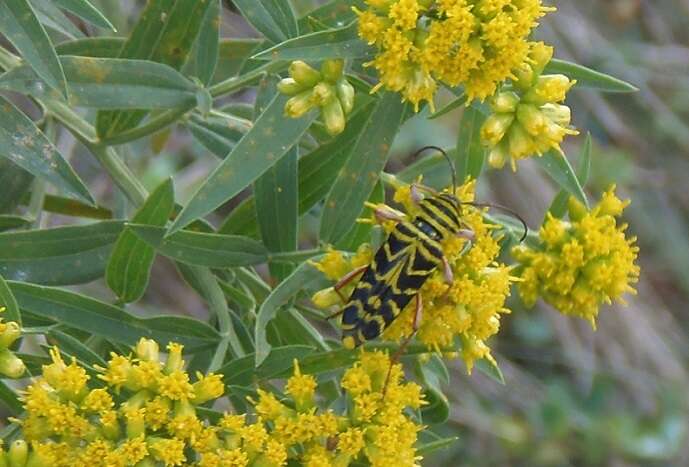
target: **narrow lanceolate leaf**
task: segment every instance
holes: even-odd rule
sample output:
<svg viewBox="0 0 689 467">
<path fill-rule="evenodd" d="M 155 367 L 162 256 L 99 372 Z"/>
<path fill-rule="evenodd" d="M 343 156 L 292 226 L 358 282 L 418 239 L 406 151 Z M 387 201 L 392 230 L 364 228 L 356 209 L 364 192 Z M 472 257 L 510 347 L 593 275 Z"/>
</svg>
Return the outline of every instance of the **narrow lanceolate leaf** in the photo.
<svg viewBox="0 0 689 467">
<path fill-rule="evenodd" d="M 588 207 L 588 201 L 584 192 L 582 186 L 566 156 L 562 153 L 554 150 L 550 150 L 539 157 L 534 158 L 538 164 L 550 177 L 558 186 L 577 198 Z"/>
<path fill-rule="evenodd" d="M 253 182 L 287 153 L 290 148 L 299 140 L 316 116 L 314 111 L 299 119 L 284 118 L 284 106 L 288 97 L 279 94 L 256 121 L 251 129 L 239 142 L 232 151 L 208 177 L 194 195 L 187 205 L 181 212 L 169 232 L 175 232 L 195 220 L 209 213 L 230 199 Z"/>
<path fill-rule="evenodd" d="M 70 85 L 71 95 L 70 103 L 75 106 L 105 109 L 159 109 L 176 108 L 190 105 L 196 101 L 196 87 L 194 83 L 169 66 L 149 61 L 69 56 L 61 56 L 61 61 Z M 7 89 L 32 95 L 38 98 L 45 97 L 46 88 L 32 70 L 27 67 L 19 67 L 0 76 L 0 89 Z"/>
<path fill-rule="evenodd" d="M 126 227 L 119 237 L 110 257 L 106 272 L 106 282 L 122 303 L 129 303 L 140 299 L 143 295 L 148 284 L 152 264 L 155 257 L 155 249 L 142 240 Z M 132 219 L 133 223 L 157 226 L 164 226 L 172 212 L 174 207 L 174 192 L 172 180 L 168 179 L 157 188 L 140 208 Z"/>
<path fill-rule="evenodd" d="M 6 158 L 35 176 L 46 180 L 50 183 L 73 196 L 90 204 L 95 203 L 87 188 L 51 142 L 38 128 L 33 122 L 11 103 L 0 96 L 0 156 Z"/>
<path fill-rule="evenodd" d="M 0 30 L 21 54 L 26 61 L 48 85 L 67 97 L 67 88 L 65 78 L 60 62 L 59 62 L 51 41 L 27 0 L 3 0 L 0 4 Z"/>
<path fill-rule="evenodd" d="M 480 130 L 485 118 L 479 109 L 473 106 L 470 106 L 465 109 L 460 122 L 456 151 L 456 166 L 458 183 L 464 182 L 468 176 L 473 179 L 478 178 L 483 168 L 487 152 L 486 148 L 481 144 L 480 137 Z"/>
<path fill-rule="evenodd" d="M 268 341 L 266 333 L 269 322 L 274 319 L 280 308 L 301 291 L 314 287 L 314 284 L 325 287 L 327 282 L 322 273 L 315 268 L 311 264 L 304 262 L 297 269 L 274 289 L 260 307 L 256 321 L 255 330 L 255 367 L 261 365 L 271 352 L 272 347 Z"/>
<path fill-rule="evenodd" d="M 106 221 L 83 226 L 72 226 L 30 231 L 0 233 L 0 273 L 7 279 L 18 280 L 53 285 L 62 285 L 84 283 L 103 276 L 110 252 L 123 227 L 123 221 Z"/>
<path fill-rule="evenodd" d="M 16 415 L 20 414 L 25 410 L 15 390 L 7 386 L 4 382 L 0 381 L 0 403 L 5 406 L 9 410 L 11 414 Z"/>
<path fill-rule="evenodd" d="M 0 212 L 5 213 L 14 212 L 15 208 L 20 204 L 24 196 L 29 190 L 34 179 L 32 174 L 7 159 L 0 157 Z M 2 153 L 2 148 L 0 148 L 0 156 Z"/>
<path fill-rule="evenodd" d="M 217 268 L 237 267 L 263 263 L 268 260 L 268 252 L 260 242 L 246 237 L 185 231 L 180 231 L 165 238 L 166 230 L 161 227 L 157 227 L 131 224 L 127 226 L 138 236 L 152 246 L 161 254 L 187 264 Z"/>
<path fill-rule="evenodd" d="M 117 37 L 89 37 L 70 41 L 62 42 L 56 46 L 57 55 L 69 55 L 102 58 L 117 58 L 121 49 L 125 43 L 125 38 Z"/>
<path fill-rule="evenodd" d="M 212 0 L 150 0 L 147 4 L 119 56 L 125 58 L 150 60 L 168 65 L 179 71 L 187 59 L 198 36 L 207 9 Z M 98 135 L 104 139 L 136 126 L 146 115 L 146 111 L 107 111 L 98 113 L 96 125 Z"/>
<path fill-rule="evenodd" d="M 578 169 L 576 175 L 582 188 L 586 185 L 590 174 L 592 142 L 590 132 L 586 137 L 585 142 L 580 155 Z M 569 192 L 562 188 L 553 201 L 548 212 L 554 216 L 560 218 L 565 215 L 567 208 L 567 203 L 570 196 Z"/>
<path fill-rule="evenodd" d="M 133 346 L 141 337 L 152 338 L 164 345 L 169 342 L 178 342 L 194 350 L 211 347 L 219 341 L 219 336 L 213 328 L 198 320 L 176 316 L 159 316 L 148 318 L 139 318 L 118 307 L 70 291 L 19 282 L 9 282 L 10 287 L 23 311 L 32 315 L 57 322 L 63 326 L 87 332 L 114 342 Z"/>
<path fill-rule="evenodd" d="M 225 158 L 232 150 L 243 136 L 248 132 L 252 125 L 251 121 L 215 110 L 212 114 L 205 118 L 195 113 L 192 114 L 186 124 L 194 137 L 207 149 L 219 158 Z"/>
<path fill-rule="evenodd" d="M 624 93 L 631 92 L 637 92 L 639 89 L 635 86 L 620 79 L 594 70 L 581 65 L 558 59 L 552 59 L 547 66 L 545 70 L 546 73 L 560 73 L 577 80 L 577 85 L 595 89 L 606 92 L 620 92 Z"/>
<path fill-rule="evenodd" d="M 87 0 L 55 0 L 55 3 L 60 7 L 70 12 L 95 26 L 106 29 L 115 30 L 114 26 L 110 22 L 104 15 Z"/>
<path fill-rule="evenodd" d="M 213 77 L 218 62 L 220 37 L 219 32 L 221 19 L 220 15 L 221 11 L 221 4 L 220 0 L 210 0 L 210 4 L 205 14 L 202 24 L 196 49 L 195 64 L 195 74 L 203 84 L 209 85 Z"/>
<path fill-rule="evenodd" d="M 429 116 L 429 120 L 435 119 L 440 117 L 464 105 L 466 102 L 467 97 L 463 93 L 456 97 L 442 108 Z"/>
<path fill-rule="evenodd" d="M 282 42 L 289 38 L 298 36 L 298 29 L 295 16 L 289 0 L 234 0 L 234 4 L 240 11 L 245 19 L 268 39 L 276 43 Z"/>
<path fill-rule="evenodd" d="M 359 138 L 351 150 L 351 154 L 338 176 L 326 200 L 320 227 L 320 237 L 322 241 L 333 243 L 343 237 L 350 229 L 364 208 L 363 204 L 369 197 L 387 160 L 393 139 L 399 128 L 404 111 L 404 106 L 400 101 L 399 96 L 394 93 L 385 93 L 379 100 Z"/>
<path fill-rule="evenodd" d="M 103 367 L 107 366 L 107 363 L 98 354 L 94 352 L 80 341 L 74 337 L 60 331 L 55 330 L 50 332 L 48 336 L 50 340 L 55 341 L 61 352 L 74 357 L 81 362 L 92 367 L 96 365 Z"/>
<path fill-rule="evenodd" d="M 329 28 L 337 27 L 355 20 L 357 16 L 351 7 L 356 7 L 362 10 L 366 8 L 365 0 L 330 0 L 330 1 L 310 11 L 298 20 L 299 26 L 303 29 L 317 25 L 318 27 L 325 26 Z"/>
<path fill-rule="evenodd" d="M 347 251 L 356 251 L 359 246 L 364 243 L 370 242 L 373 225 L 369 223 L 359 223 L 357 222 L 344 237 L 335 244 L 336 248 Z M 384 203 L 385 193 L 384 187 L 380 180 L 379 180 L 369 198 L 368 202 L 375 204 Z M 372 209 L 369 207 L 365 207 L 360 217 L 366 219 L 372 218 Z"/>
<path fill-rule="evenodd" d="M 14 321 L 21 325 L 21 314 L 17 302 L 3 277 L 0 275 L 0 309 L 3 309 L 3 313 L 0 316 L 5 322 Z"/>
<path fill-rule="evenodd" d="M 67 37 L 73 39 L 84 37 L 83 33 L 63 12 L 60 8 L 58 8 L 52 0 L 29 0 L 31 5 L 35 12 L 39 20 L 46 28 L 54 30 Z"/>
<path fill-rule="evenodd" d="M 372 49 L 366 42 L 361 40 L 358 35 L 358 23 L 354 22 L 341 28 L 317 32 L 290 39 L 257 54 L 252 58 L 263 60 L 298 60 L 317 61 L 334 58 L 360 58 L 370 56 Z"/>
<path fill-rule="evenodd" d="M 0 215 L 0 232 L 16 229 L 20 228 L 25 227 L 31 224 L 31 220 L 24 217 L 19 216 L 7 215 Z"/>
</svg>

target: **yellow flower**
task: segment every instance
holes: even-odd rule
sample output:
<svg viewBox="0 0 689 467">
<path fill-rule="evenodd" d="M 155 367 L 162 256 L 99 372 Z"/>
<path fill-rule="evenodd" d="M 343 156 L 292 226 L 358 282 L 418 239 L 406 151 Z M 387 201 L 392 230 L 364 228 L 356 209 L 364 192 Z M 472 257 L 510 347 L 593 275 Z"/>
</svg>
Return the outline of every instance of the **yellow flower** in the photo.
<svg viewBox="0 0 689 467">
<path fill-rule="evenodd" d="M 569 202 L 569 222 L 549 216 L 540 231 L 541 244 L 534 248 L 522 246 L 513 249 L 513 255 L 521 265 L 521 280 L 519 287 L 520 296 L 527 305 L 533 305 L 539 296 L 563 313 L 578 316 L 588 320 L 594 327 L 601 303 L 623 302 L 622 295 L 628 292 L 635 293 L 633 286 L 639 276 L 639 268 L 635 263 L 639 249 L 635 244 L 637 238 L 624 235 L 628 225 L 618 223 L 618 218 L 630 201 L 622 201 L 614 194 L 614 185 L 603 196 L 599 204 L 589 211 L 573 197 Z"/>
<path fill-rule="evenodd" d="M 187 373 L 180 370 L 175 370 L 171 374 L 162 376 L 159 382 L 159 390 L 160 394 L 172 400 L 183 400 L 192 399 L 194 396 L 194 389 L 192 385 L 189 381 L 189 377 Z"/>
<path fill-rule="evenodd" d="M 203 404 L 208 401 L 221 397 L 224 392 L 224 387 L 221 375 L 213 374 L 204 375 L 197 371 L 197 381 L 193 385 L 194 395 L 192 399 L 192 403 L 199 405 Z"/>
<path fill-rule="evenodd" d="M 184 442 L 176 439 L 171 439 L 153 438 L 149 437 L 147 441 L 150 454 L 156 459 L 164 463 L 165 467 L 182 465 L 186 459 L 184 452 Z"/>
<path fill-rule="evenodd" d="M 293 376 L 289 378 L 285 387 L 285 392 L 291 396 L 294 401 L 298 411 L 302 411 L 307 410 L 314 405 L 314 396 L 317 385 L 315 378 L 310 375 L 303 375 L 300 370 L 298 360 L 294 358 L 294 372 Z"/>
<path fill-rule="evenodd" d="M 381 5 L 376 2 L 367 2 L 371 7 L 363 11 L 353 8 L 359 19 L 359 36 L 378 50 L 377 56 L 368 64 L 379 72 L 380 83 L 374 90 L 383 87 L 398 92 L 418 110 L 419 103 L 427 100 L 432 107 L 438 80 L 450 86 L 463 85 L 469 101 L 476 99 L 484 99 L 494 94 L 500 83 L 514 76 L 514 72 L 528 61 L 528 37 L 539 19 L 554 8 L 543 7 L 540 0 L 505 0 L 495 1 L 445 0 L 436 2 L 413 0 L 390 0 Z"/>
</svg>

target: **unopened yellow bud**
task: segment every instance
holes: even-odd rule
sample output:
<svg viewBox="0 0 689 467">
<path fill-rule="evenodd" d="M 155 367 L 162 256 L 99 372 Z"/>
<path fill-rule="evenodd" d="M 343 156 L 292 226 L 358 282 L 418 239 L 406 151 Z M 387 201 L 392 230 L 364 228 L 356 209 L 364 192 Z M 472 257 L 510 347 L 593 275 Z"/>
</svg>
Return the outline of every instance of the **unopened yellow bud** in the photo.
<svg viewBox="0 0 689 467">
<path fill-rule="evenodd" d="M 481 129 L 481 139 L 484 145 L 489 146 L 496 146 L 503 138 L 505 134 L 514 120 L 514 115 L 506 113 L 497 113 L 489 116 L 484 123 Z"/>
<path fill-rule="evenodd" d="M 576 82 L 575 80 L 571 80 L 566 76 L 559 73 L 554 75 L 543 75 L 538 78 L 535 85 L 530 89 L 524 97 L 524 101 L 539 105 L 547 103 L 557 103 L 565 100 L 567 93 Z"/>
<path fill-rule="evenodd" d="M 141 338 L 138 342 L 135 348 L 135 352 L 138 358 L 145 361 L 159 362 L 159 348 L 158 344 L 154 340 L 150 339 Z"/>
<path fill-rule="evenodd" d="M 514 113 L 520 101 L 519 96 L 515 93 L 511 91 L 504 91 L 506 92 L 501 92 L 491 99 L 490 106 L 492 110 L 496 113 Z"/>
<path fill-rule="evenodd" d="M 329 288 L 321 290 L 317 292 L 311 297 L 311 301 L 319 308 L 326 309 L 342 302 L 339 296 L 335 291 L 333 287 L 329 287 Z"/>
<path fill-rule="evenodd" d="M 496 169 L 502 168 L 505 164 L 509 157 L 508 149 L 506 143 L 502 142 L 492 148 L 488 156 L 488 162 L 490 166 Z"/>
<path fill-rule="evenodd" d="M 326 129 L 329 135 L 334 136 L 339 134 L 344 130 L 346 122 L 344 112 L 339 100 L 335 98 L 333 98 L 324 105 L 322 109 L 322 114 Z"/>
<path fill-rule="evenodd" d="M 569 126 L 571 119 L 571 111 L 569 107 L 564 105 L 556 104 L 544 104 L 540 109 L 543 115 L 554 123 L 561 126 Z"/>
<path fill-rule="evenodd" d="M 319 82 L 313 89 L 313 95 L 312 99 L 315 105 L 324 106 L 326 103 L 335 98 L 335 88 L 331 85 L 325 82 Z"/>
<path fill-rule="evenodd" d="M 304 90 L 308 88 L 298 83 L 292 78 L 284 78 L 277 84 L 277 88 L 280 93 L 291 96 L 295 95 Z"/>
<path fill-rule="evenodd" d="M 10 446 L 8 454 L 8 458 L 10 467 L 24 467 L 28 459 L 28 444 L 23 440 L 15 440 Z"/>
<path fill-rule="evenodd" d="M 337 96 L 339 100 L 345 115 L 349 114 L 352 110 L 354 106 L 355 92 L 354 88 L 345 78 L 341 78 L 336 85 L 336 90 Z"/>
<path fill-rule="evenodd" d="M 531 88 L 534 82 L 537 75 L 534 72 L 532 68 L 529 64 L 525 63 L 515 69 L 514 73 L 515 77 L 514 84 L 519 91 L 526 91 Z"/>
<path fill-rule="evenodd" d="M 585 205 L 575 198 L 576 197 L 571 196 L 568 201 L 568 208 L 569 216 L 570 220 L 575 221 L 579 221 L 585 217 L 588 212 Z"/>
<path fill-rule="evenodd" d="M 22 376 L 26 370 L 26 368 L 23 361 L 8 349 L 2 349 L 0 352 L 0 374 L 10 378 L 18 378 Z"/>
<path fill-rule="evenodd" d="M 197 382 L 193 384 L 194 394 L 193 403 L 199 405 L 222 396 L 224 392 L 224 387 L 221 376 L 217 374 L 210 374 L 205 376 L 199 372 L 197 372 Z"/>
<path fill-rule="evenodd" d="M 606 192 L 605 192 L 598 206 L 598 213 L 602 215 L 620 216 L 626 207 L 630 204 L 629 200 L 621 201 L 614 193 L 615 187 L 614 185 Z"/>
<path fill-rule="evenodd" d="M 531 66 L 533 71 L 536 76 L 540 75 L 553 57 L 554 48 L 542 42 L 538 42 L 533 44 L 528 57 L 533 61 Z"/>
<path fill-rule="evenodd" d="M 290 76 L 298 83 L 306 88 L 312 87 L 322 80 L 322 75 L 316 70 L 303 61 L 298 60 L 291 63 L 288 70 Z"/>
<path fill-rule="evenodd" d="M 5 329 L 0 335 L 0 349 L 10 347 L 21 335 L 21 329 L 18 323 L 12 321 L 5 324 Z"/>
<path fill-rule="evenodd" d="M 333 60 L 328 60 L 324 61 L 321 67 L 321 73 L 324 79 L 334 84 L 342 77 L 344 66 L 344 60 L 340 59 L 335 59 Z"/>
<path fill-rule="evenodd" d="M 184 366 L 184 361 L 182 358 L 183 345 L 176 343 L 169 343 L 167 347 L 168 352 L 169 352 L 165 367 L 165 373 L 169 374 L 173 372 L 182 370 Z"/>
<path fill-rule="evenodd" d="M 316 106 L 313 100 L 313 91 L 310 89 L 300 93 L 289 99 L 285 105 L 285 115 L 292 118 L 300 118 Z"/>
<path fill-rule="evenodd" d="M 146 429 L 145 420 L 145 409 L 124 408 L 124 414 L 126 421 L 126 434 L 129 439 L 134 439 L 144 434 Z"/>
<path fill-rule="evenodd" d="M 512 157 L 517 158 L 527 156 L 533 153 L 533 142 L 526 130 L 516 121 L 511 127 L 508 134 L 509 144 L 509 152 Z"/>
<path fill-rule="evenodd" d="M 545 117 L 536 106 L 529 104 L 521 104 L 517 110 L 517 119 L 528 133 L 533 136 L 538 136 L 544 133 L 547 129 L 547 121 Z"/>
</svg>

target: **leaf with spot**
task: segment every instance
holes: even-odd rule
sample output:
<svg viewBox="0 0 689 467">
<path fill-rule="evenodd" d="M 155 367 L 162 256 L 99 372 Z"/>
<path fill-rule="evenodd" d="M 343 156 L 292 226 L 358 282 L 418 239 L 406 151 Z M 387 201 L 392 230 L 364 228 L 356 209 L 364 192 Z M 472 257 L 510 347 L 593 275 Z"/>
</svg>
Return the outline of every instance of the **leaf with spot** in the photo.
<svg viewBox="0 0 689 467">
<path fill-rule="evenodd" d="M 120 53 L 119 58 L 149 60 L 167 65 L 179 71 L 186 61 L 199 34 L 207 10 L 211 4 L 211 0 L 150 0 L 147 4 Z M 97 133 L 101 138 L 106 139 L 138 125 L 146 115 L 147 111 L 100 111 L 97 117 L 96 124 Z M 158 108 L 142 106 L 141 108 Z"/>
<path fill-rule="evenodd" d="M 9 282 L 9 286 L 17 300 L 20 308 L 24 313 L 59 323 L 62 326 L 86 332 L 114 342 L 132 346 L 142 337 L 154 339 L 164 346 L 169 342 L 177 342 L 183 344 L 191 352 L 217 345 L 219 337 L 216 331 L 208 325 L 198 320 L 179 316 L 156 316 L 148 318 L 139 318 L 118 307 L 70 291 L 19 282 Z"/>
<path fill-rule="evenodd" d="M 190 117 L 186 124 L 192 134 L 205 148 L 218 157 L 225 158 L 252 126 L 251 122 L 242 118 L 226 113 L 218 111 L 214 111 L 211 115 L 204 117 L 194 113 Z"/>
<path fill-rule="evenodd" d="M 233 0 L 233 4 L 239 9 L 245 19 L 258 31 L 271 41 L 278 43 L 299 35 L 297 23 L 292 7 L 289 0 Z"/>
<path fill-rule="evenodd" d="M 142 297 L 148 284 L 151 269 L 155 255 L 155 249 L 142 240 L 126 227 L 118 238 L 109 260 L 106 272 L 106 282 L 113 292 L 118 296 L 121 303 L 128 303 L 136 301 Z M 168 179 L 159 186 L 148 198 L 135 214 L 132 220 L 133 223 L 164 227 L 172 212 L 174 207 L 174 191 L 172 179 Z"/>
<path fill-rule="evenodd" d="M 6 158 L 35 176 L 44 179 L 56 187 L 68 193 L 76 198 L 91 204 L 94 202 L 87 188 L 57 149 L 32 121 L 11 103 L 0 96 L 0 157 Z"/>
<path fill-rule="evenodd" d="M 67 96 L 67 87 L 65 77 L 60 63 L 55 52 L 53 45 L 45 30 L 36 17 L 35 13 L 27 0 L 3 0 L 0 4 L 0 30 L 18 51 L 26 61 L 47 84 L 65 97 Z"/>
<path fill-rule="evenodd" d="M 320 225 L 320 239 L 325 242 L 334 243 L 343 237 L 351 228 L 362 211 L 364 202 L 368 199 L 379 178 L 379 173 L 385 166 L 393 139 L 400 127 L 405 107 L 396 93 L 385 92 L 371 112 L 366 125 L 359 136 L 327 197 Z"/>
<path fill-rule="evenodd" d="M 71 89 L 70 104 L 80 107 L 107 109 L 168 109 L 188 106 L 196 101 L 197 88 L 194 83 L 169 66 L 149 61 L 69 56 L 60 57 Z M 31 95 L 37 98 L 46 98 L 46 90 L 41 81 L 29 67 L 17 67 L 0 77 L 0 89 L 6 89 Z"/>
<path fill-rule="evenodd" d="M 357 59 L 369 57 L 373 54 L 373 48 L 359 38 L 358 33 L 358 22 L 353 22 L 349 25 L 339 28 L 311 33 L 287 40 L 257 54 L 252 58 L 260 60 L 294 60 L 317 61 L 336 58 L 349 59 Z"/>
<path fill-rule="evenodd" d="M 253 182 L 286 154 L 298 141 L 316 117 L 314 110 L 300 119 L 284 118 L 284 106 L 288 98 L 278 94 L 232 151 L 206 179 L 180 213 L 169 232 L 175 232 L 195 220 L 209 213 L 233 197 Z"/>
<path fill-rule="evenodd" d="M 103 276 L 108 257 L 123 227 L 123 221 L 105 221 L 88 225 L 61 227 L 39 230 L 0 233 L 0 273 L 7 279 L 31 282 L 50 285 L 62 285 L 84 283 Z"/>
</svg>

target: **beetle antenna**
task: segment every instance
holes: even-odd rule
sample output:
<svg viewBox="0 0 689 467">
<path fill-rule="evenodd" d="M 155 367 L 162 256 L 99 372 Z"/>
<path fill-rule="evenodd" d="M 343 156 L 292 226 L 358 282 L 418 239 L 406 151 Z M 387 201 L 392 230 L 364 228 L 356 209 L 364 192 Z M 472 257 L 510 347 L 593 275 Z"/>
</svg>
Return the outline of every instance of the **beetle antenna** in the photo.
<svg viewBox="0 0 689 467">
<path fill-rule="evenodd" d="M 453 194 L 455 194 L 457 189 L 456 175 L 456 171 L 454 163 L 445 150 L 437 146 L 430 145 L 421 148 L 415 152 L 412 156 L 412 158 L 416 158 L 419 154 L 427 150 L 435 150 L 441 153 L 448 163 L 451 169 L 451 174 L 453 189 Z"/>
<path fill-rule="evenodd" d="M 528 235 L 529 231 L 528 225 L 521 215 L 512 209 L 502 205 L 497 204 L 468 202 L 464 202 L 461 204 L 465 204 L 480 208 L 484 207 L 495 208 L 506 212 L 515 218 L 519 220 L 523 227 L 524 231 L 522 236 L 519 241 L 521 243 L 525 240 Z"/>
</svg>

